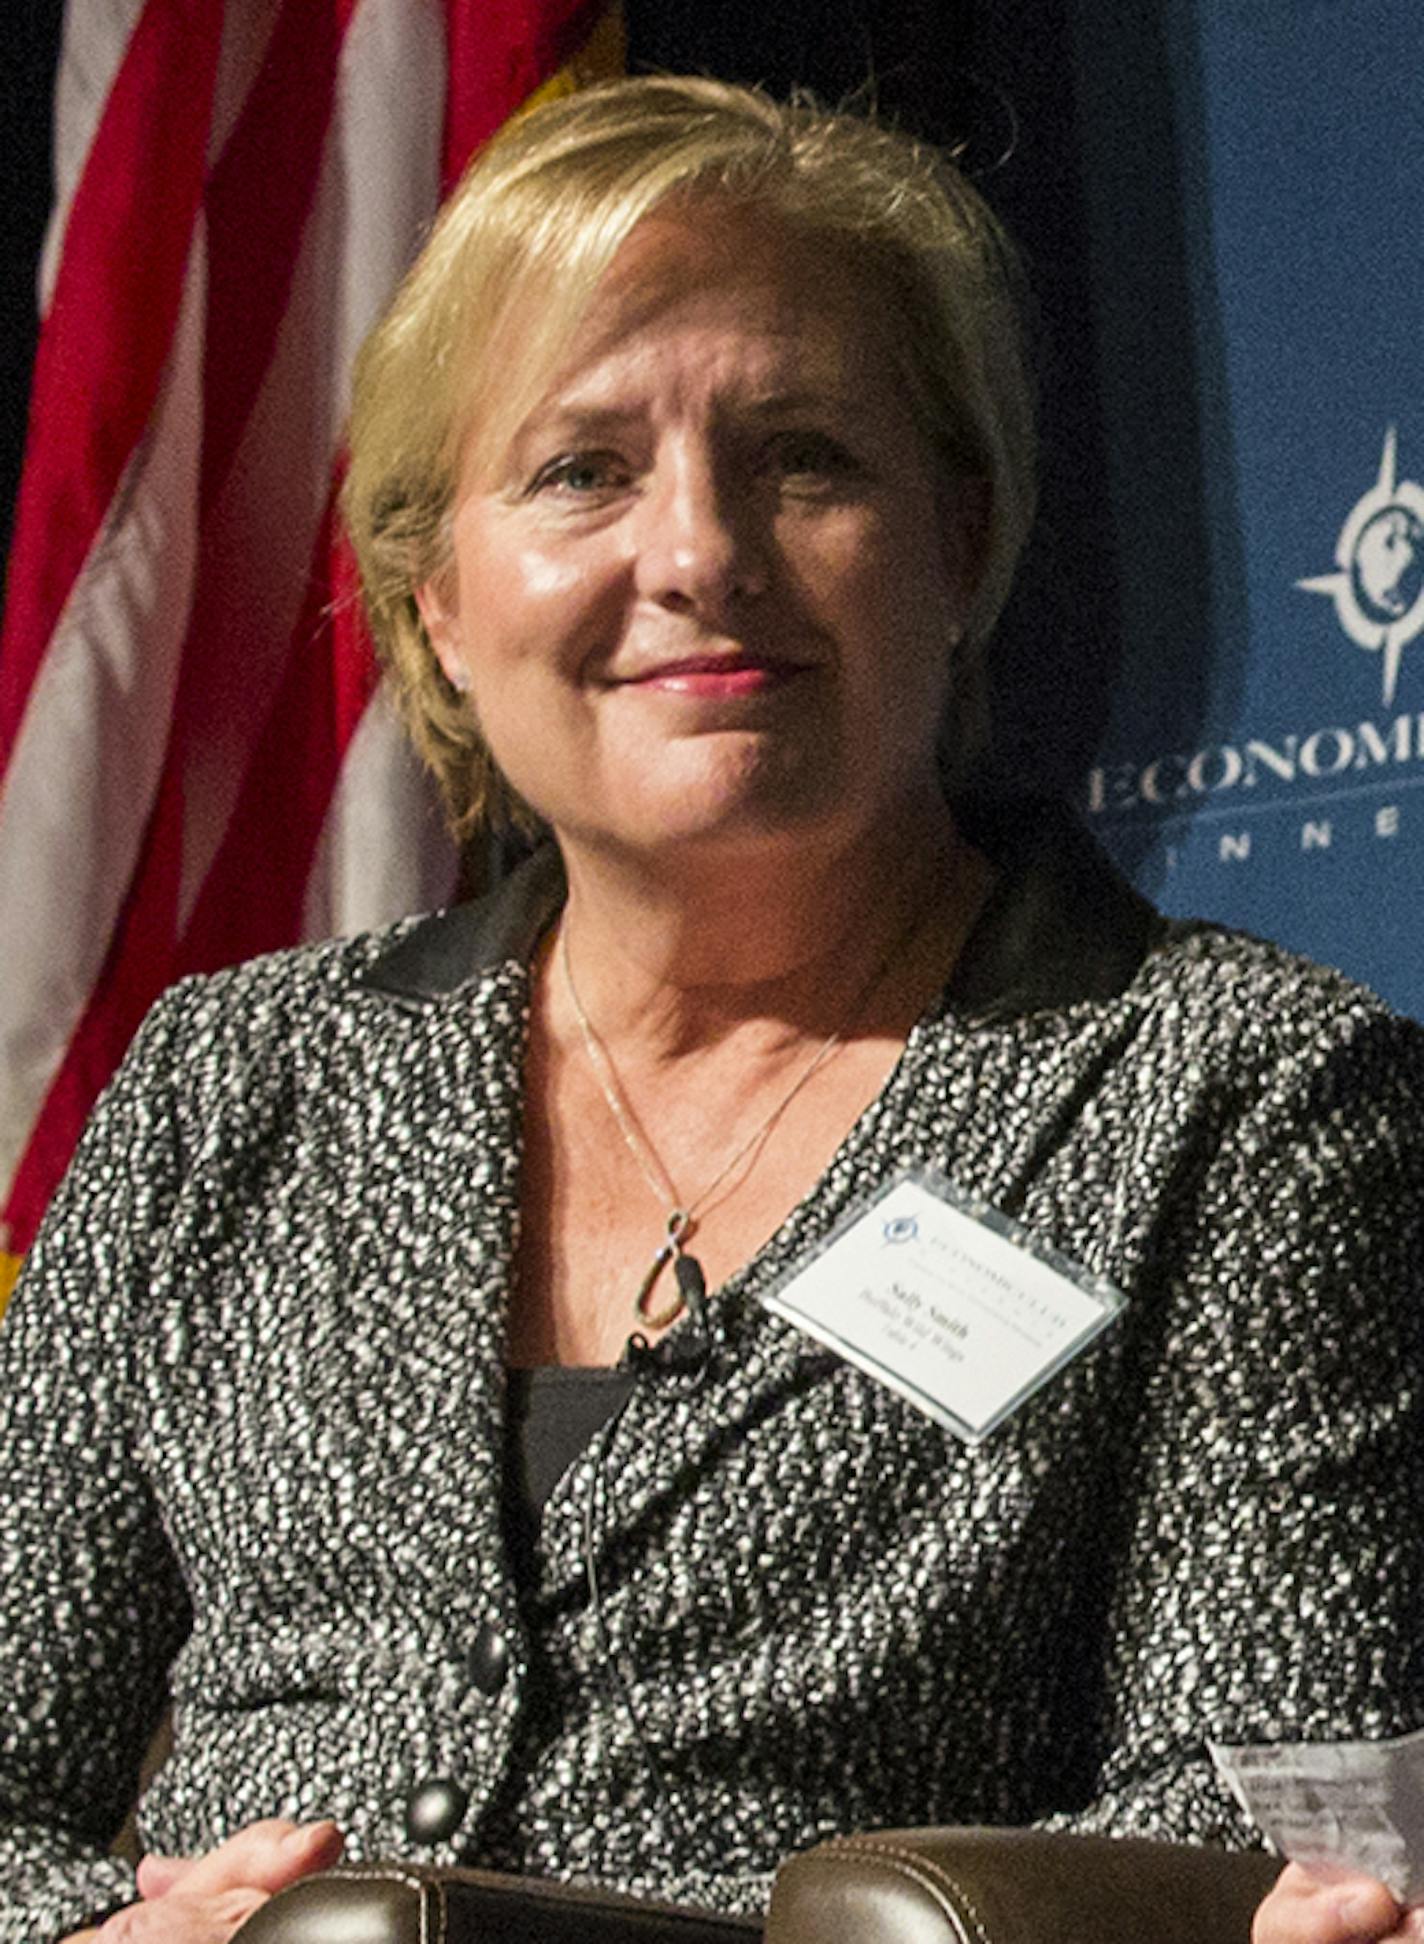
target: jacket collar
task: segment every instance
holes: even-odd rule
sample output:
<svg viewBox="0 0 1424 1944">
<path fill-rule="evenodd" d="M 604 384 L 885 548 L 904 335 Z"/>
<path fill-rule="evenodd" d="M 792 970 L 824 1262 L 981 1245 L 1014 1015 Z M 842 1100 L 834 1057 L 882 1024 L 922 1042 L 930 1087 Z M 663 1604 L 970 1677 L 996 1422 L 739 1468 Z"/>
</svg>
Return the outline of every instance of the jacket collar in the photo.
<svg viewBox="0 0 1424 1944">
<path fill-rule="evenodd" d="M 1038 799 L 968 800 L 954 806 L 961 829 L 999 867 L 999 880 L 951 975 L 949 997 L 958 1009 L 973 1016 L 999 1019 L 1116 997 L 1132 979 L 1160 931 L 1161 921 L 1151 905 L 1122 879 L 1069 811 Z M 558 853 L 550 844 L 532 855 L 484 899 L 424 918 L 377 958 L 359 977 L 360 985 L 415 1009 L 441 999 L 500 963 L 526 962 L 562 903 L 566 890 Z"/>
<path fill-rule="evenodd" d="M 949 997 L 966 1014 L 998 1019 L 1113 999 L 1124 991 L 1160 938 L 1164 923 L 1152 905 L 1124 880 L 1071 811 L 1054 800 L 1028 798 L 964 800 L 954 806 L 960 830 L 998 866 L 999 880 L 950 977 Z"/>
</svg>

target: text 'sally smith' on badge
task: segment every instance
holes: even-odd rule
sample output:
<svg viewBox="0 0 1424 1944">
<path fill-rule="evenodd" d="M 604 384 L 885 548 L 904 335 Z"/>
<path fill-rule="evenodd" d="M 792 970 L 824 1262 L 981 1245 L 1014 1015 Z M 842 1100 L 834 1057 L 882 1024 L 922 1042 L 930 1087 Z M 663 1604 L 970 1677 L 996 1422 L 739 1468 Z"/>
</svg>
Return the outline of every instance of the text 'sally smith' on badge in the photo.
<svg viewBox="0 0 1424 1944">
<path fill-rule="evenodd" d="M 1025 1229 L 930 1170 L 906 1171 L 837 1226 L 818 1253 L 762 1298 L 765 1305 L 874 1376 L 971 1444 L 978 1443 L 1090 1342 L 1116 1316 L 1124 1299 L 1111 1284 L 1034 1240 Z"/>
</svg>

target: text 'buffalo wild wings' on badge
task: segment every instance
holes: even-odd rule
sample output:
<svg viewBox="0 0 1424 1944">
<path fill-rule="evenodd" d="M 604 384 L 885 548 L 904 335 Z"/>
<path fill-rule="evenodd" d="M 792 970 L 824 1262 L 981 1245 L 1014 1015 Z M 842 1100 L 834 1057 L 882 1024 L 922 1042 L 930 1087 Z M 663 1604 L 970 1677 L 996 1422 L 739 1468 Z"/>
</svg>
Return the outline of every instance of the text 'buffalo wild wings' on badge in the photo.
<svg viewBox="0 0 1424 1944">
<path fill-rule="evenodd" d="M 1035 1240 L 1026 1229 L 930 1169 L 900 1173 L 837 1226 L 814 1256 L 799 1263 L 761 1299 L 764 1304 L 897 1392 L 972 1445 L 980 1442 L 1087 1345 L 1118 1313 L 1124 1298 L 1110 1283 Z"/>
</svg>

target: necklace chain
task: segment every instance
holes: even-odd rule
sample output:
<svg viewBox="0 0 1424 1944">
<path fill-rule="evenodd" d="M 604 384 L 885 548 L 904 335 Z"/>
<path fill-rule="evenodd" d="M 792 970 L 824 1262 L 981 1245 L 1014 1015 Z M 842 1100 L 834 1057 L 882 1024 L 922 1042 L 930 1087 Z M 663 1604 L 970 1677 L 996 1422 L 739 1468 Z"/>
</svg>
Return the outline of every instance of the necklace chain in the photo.
<svg viewBox="0 0 1424 1944">
<path fill-rule="evenodd" d="M 799 1093 L 840 1044 L 851 1014 L 823 1041 L 786 1091 L 713 1177 L 697 1194 L 684 1202 L 659 1154 L 634 1125 L 613 1063 L 584 1010 L 573 979 L 566 926 L 560 926 L 560 960 L 565 985 L 578 1025 L 582 1042 L 608 1106 L 627 1147 L 658 1204 L 683 1218 L 679 1237 L 689 1233 L 696 1214 L 752 1149 L 761 1141 Z M 877 984 L 885 968 L 880 967 L 874 980 Z"/>
<path fill-rule="evenodd" d="M 856 993 L 839 1023 L 799 1071 L 792 1084 L 717 1172 L 696 1194 L 684 1202 L 658 1152 L 637 1128 L 610 1054 L 599 1038 L 581 1002 L 572 973 L 566 917 L 560 924 L 559 957 L 562 975 L 585 1052 L 604 1099 L 627 1148 L 655 1200 L 666 1212 L 665 1238 L 656 1251 L 633 1303 L 638 1321 L 659 1329 L 675 1320 L 691 1300 L 695 1306 L 706 1292 L 700 1265 L 682 1246 L 695 1229 L 697 1213 L 747 1156 L 761 1144 L 798 1095 L 843 1042 L 843 1036 L 881 982 L 889 968 L 918 932 L 923 916 L 917 913 L 911 924 L 898 935 L 865 984 Z M 666 1304 L 651 1310 L 648 1305 L 655 1286 L 669 1261 L 675 1272 L 675 1292 Z"/>
</svg>

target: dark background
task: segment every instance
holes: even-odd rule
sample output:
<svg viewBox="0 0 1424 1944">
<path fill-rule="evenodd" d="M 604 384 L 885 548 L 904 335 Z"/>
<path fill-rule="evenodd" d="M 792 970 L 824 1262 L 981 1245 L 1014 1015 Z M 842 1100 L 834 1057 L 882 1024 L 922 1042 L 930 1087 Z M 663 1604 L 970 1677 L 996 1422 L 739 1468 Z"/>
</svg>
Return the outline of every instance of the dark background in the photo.
<svg viewBox="0 0 1424 1944">
<path fill-rule="evenodd" d="M 0 542 L 8 554 L 10 520 L 22 452 L 30 368 L 34 353 L 36 266 L 52 191 L 51 156 L 53 78 L 58 52 L 61 10 L 57 0 L 10 0 L 0 63 L 0 207 L 0 519 Z"/>
</svg>

